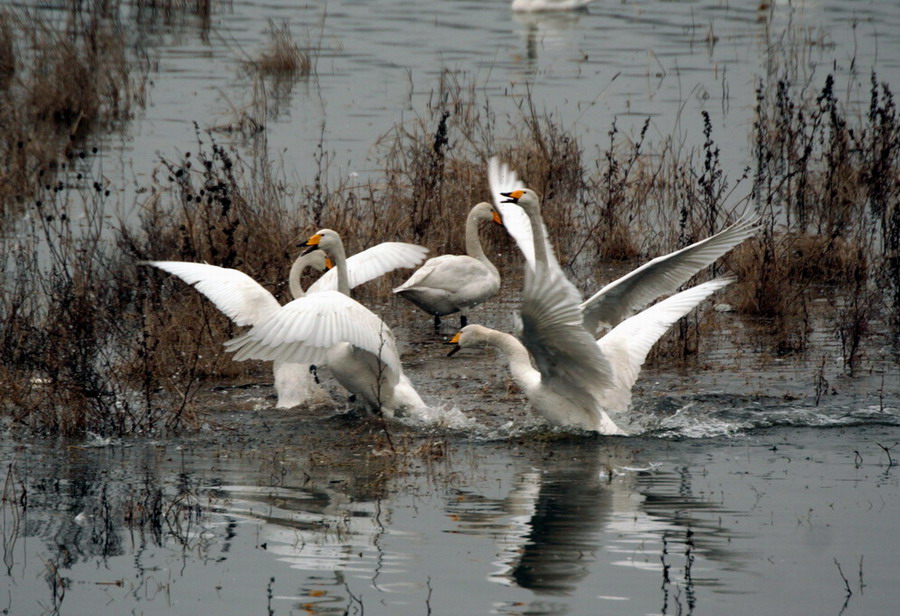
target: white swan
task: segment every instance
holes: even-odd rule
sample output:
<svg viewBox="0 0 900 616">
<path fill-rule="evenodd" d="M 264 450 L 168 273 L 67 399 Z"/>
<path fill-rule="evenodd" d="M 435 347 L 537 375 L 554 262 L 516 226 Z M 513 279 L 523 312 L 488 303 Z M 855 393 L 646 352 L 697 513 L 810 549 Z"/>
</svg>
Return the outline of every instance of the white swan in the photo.
<svg viewBox="0 0 900 616">
<path fill-rule="evenodd" d="M 512 0 L 511 7 L 512 11 L 517 12 L 544 12 L 567 11 L 577 10 L 586 8 L 592 0 Z"/>
<path fill-rule="evenodd" d="M 496 294 L 500 286 L 500 274 L 485 254 L 479 238 L 479 222 L 492 221 L 502 225 L 502 220 L 489 203 L 481 202 L 474 206 L 467 216 L 465 230 L 466 255 L 443 255 L 429 259 L 401 285 L 392 291 L 434 316 L 434 329 L 437 334 L 440 326 L 440 317 L 459 312 L 461 328 L 467 324 L 468 311 Z"/>
<path fill-rule="evenodd" d="M 363 402 L 367 409 L 391 416 L 399 412 L 416 412 L 426 406 L 403 372 L 393 333 L 380 318 L 350 297 L 347 261 L 340 236 L 334 230 L 322 229 L 307 240 L 308 252 L 321 250 L 334 260 L 337 273 L 337 289 L 316 292 L 290 302 L 246 333 L 226 343 L 226 349 L 236 351 L 235 360 L 259 359 L 307 364 L 326 364 L 340 383 Z"/>
<path fill-rule="evenodd" d="M 539 196 L 523 185 L 508 167 L 491 158 L 488 172 L 491 191 L 506 227 L 526 259 L 525 286 L 523 294 L 521 343 L 513 336 L 485 328 L 464 328 L 454 339 L 460 347 L 487 341 L 506 353 L 513 375 L 537 411 L 553 424 L 577 426 L 607 434 L 625 433 L 614 421 L 630 406 L 632 387 L 649 350 L 668 328 L 706 297 L 735 280 L 727 276 L 684 290 L 633 316 L 628 315 L 663 294 L 672 293 L 686 280 L 756 232 L 758 220 L 743 219 L 710 238 L 653 260 L 607 286 L 582 303 L 578 292 L 556 261 L 541 214 Z M 598 331 L 603 327 L 616 326 L 594 343 Z"/>
<path fill-rule="evenodd" d="M 465 326 L 450 342 L 458 345 L 450 354 L 461 348 L 486 343 L 498 348 L 507 358 L 513 378 L 523 390 L 535 410 L 552 424 L 577 427 L 609 435 L 625 435 L 625 414 L 631 402 L 631 391 L 650 348 L 670 326 L 713 292 L 731 283 L 735 279 L 725 277 L 706 282 L 672 296 L 622 322 L 597 341 L 583 326 L 583 315 L 571 285 L 558 270 L 541 266 L 534 270 L 526 270 L 521 313 L 522 326 L 521 341 L 514 336 L 478 325 Z"/>
<path fill-rule="evenodd" d="M 605 328 L 612 327 L 660 296 L 673 293 L 693 276 L 757 232 L 759 218 L 749 217 L 738 221 L 714 235 L 671 253 L 655 258 L 622 277 L 606 285 L 579 305 L 584 315 L 584 325 L 592 334 L 598 334 Z M 553 252 L 542 216 L 540 198 L 533 190 L 526 188 L 509 168 L 493 158 L 489 162 L 488 175 L 492 193 L 506 229 L 522 252 L 529 269 L 534 270 L 539 262 L 555 270 L 561 270 Z M 543 242 L 534 242 L 533 237 L 543 237 Z"/>
<path fill-rule="evenodd" d="M 147 261 L 142 264 L 154 266 L 179 277 L 213 302 L 217 308 L 239 326 L 254 326 L 270 318 L 281 309 L 281 305 L 269 291 L 241 271 L 202 263 L 171 261 Z M 356 254 L 347 260 L 351 288 L 398 268 L 415 266 L 423 260 L 428 249 L 411 244 L 386 242 Z M 309 364 L 276 361 L 273 365 L 274 386 L 277 394 L 276 408 L 290 408 L 304 403 L 325 401 L 330 398 L 316 381 Z M 318 251 L 298 256 L 292 265 L 289 275 L 289 287 L 294 298 L 305 296 L 300 278 L 307 267 L 324 270 L 326 266 L 325 253 Z M 330 270 L 309 287 L 310 293 L 337 288 L 337 272 Z"/>
</svg>

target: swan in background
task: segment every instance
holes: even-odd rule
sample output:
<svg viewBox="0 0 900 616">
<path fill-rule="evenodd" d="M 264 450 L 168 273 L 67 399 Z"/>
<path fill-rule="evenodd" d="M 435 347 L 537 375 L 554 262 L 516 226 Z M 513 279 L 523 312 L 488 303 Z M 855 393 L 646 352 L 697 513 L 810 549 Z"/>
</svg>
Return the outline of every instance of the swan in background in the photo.
<svg viewBox="0 0 900 616">
<path fill-rule="evenodd" d="M 201 263 L 173 261 L 146 261 L 141 264 L 154 266 L 178 277 L 211 300 L 217 308 L 239 326 L 254 326 L 267 320 L 283 307 L 270 292 L 249 276 L 238 270 Z M 385 242 L 350 257 L 347 261 L 350 278 L 349 286 L 353 287 L 378 277 L 394 269 L 414 267 L 424 259 L 427 249 L 415 245 L 396 242 Z M 275 361 L 273 365 L 274 386 L 277 394 L 276 408 L 289 408 L 305 403 L 326 401 L 330 399 L 311 372 L 309 364 Z M 292 264 L 288 280 L 291 293 L 295 299 L 305 295 L 300 281 L 305 269 L 311 267 L 320 271 L 326 269 L 326 257 L 322 251 L 301 254 Z M 309 293 L 337 288 L 337 273 L 332 269 L 310 286 Z"/>
<path fill-rule="evenodd" d="M 234 360 L 258 359 L 306 364 L 326 364 L 338 382 L 361 400 L 368 410 L 390 416 L 403 412 L 418 412 L 426 406 L 403 372 L 394 336 L 391 330 L 379 317 L 350 297 L 348 263 L 340 236 L 334 230 L 322 229 L 307 240 L 305 255 L 321 249 L 335 264 L 337 290 L 324 290 L 293 300 L 243 335 L 226 342 L 226 349 L 236 352 Z"/>
<path fill-rule="evenodd" d="M 755 217 L 747 217 L 739 220 L 716 234 L 674 252 L 655 258 L 622 277 L 608 284 L 579 305 L 584 315 L 584 327 L 594 335 L 606 328 L 613 327 L 635 312 L 659 297 L 673 293 L 693 276 L 757 232 L 759 219 Z M 509 168 L 493 158 L 489 161 L 488 175 L 491 191 L 505 227 L 523 254 L 528 268 L 534 270 L 539 263 L 555 270 L 561 270 L 553 252 L 542 216 L 540 198 L 533 190 L 526 188 Z M 533 237 L 541 237 L 544 241 L 534 242 Z"/>
<path fill-rule="evenodd" d="M 484 302 L 496 294 L 500 286 L 500 274 L 485 254 L 479 236 L 479 222 L 492 221 L 502 225 L 501 218 L 489 203 L 481 202 L 474 206 L 467 216 L 465 228 L 465 255 L 442 255 L 429 259 L 401 285 L 393 289 L 394 293 L 408 300 L 430 314 L 434 315 L 434 331 L 439 333 L 440 317 L 459 312 L 461 327 L 467 325 L 468 311 Z"/>
<path fill-rule="evenodd" d="M 575 43 L 572 34 L 572 29 L 578 26 L 583 16 L 589 14 L 587 10 L 528 10 L 524 9 L 518 10 L 514 8 L 512 12 L 512 20 L 520 26 L 525 45 L 524 50 L 524 58 L 527 62 L 531 70 L 538 70 L 536 63 L 541 52 L 552 48 L 563 49 L 568 49 L 573 52 L 579 52 L 572 47 Z"/>
<path fill-rule="evenodd" d="M 513 12 L 535 13 L 542 12 L 571 11 L 576 10 L 585 9 L 592 0 L 512 0 L 511 7 Z"/>
<path fill-rule="evenodd" d="M 733 282 L 734 278 L 722 277 L 680 292 L 625 320 L 598 340 L 583 326 L 583 315 L 574 288 L 559 271 L 542 266 L 534 270 L 526 269 L 521 314 L 521 338 L 478 325 L 463 327 L 450 342 L 456 344 L 450 355 L 462 348 L 483 344 L 492 345 L 506 356 L 512 377 L 525 393 L 533 408 L 551 424 L 576 427 L 609 435 L 625 435 L 626 414 L 631 402 L 631 391 L 651 347 L 673 324 L 712 293 Z"/>
</svg>

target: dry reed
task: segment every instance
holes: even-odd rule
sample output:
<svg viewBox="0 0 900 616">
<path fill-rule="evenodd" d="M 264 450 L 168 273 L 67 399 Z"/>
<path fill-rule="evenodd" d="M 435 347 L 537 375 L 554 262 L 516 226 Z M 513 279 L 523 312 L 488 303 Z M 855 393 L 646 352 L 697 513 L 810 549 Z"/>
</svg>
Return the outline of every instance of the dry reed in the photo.
<svg viewBox="0 0 900 616">
<path fill-rule="evenodd" d="M 143 105 L 147 65 L 130 57 L 119 24 L 104 13 L 78 9 L 82 5 L 72 5 L 66 16 L 66 27 L 58 27 L 25 10 L 0 12 L 0 118 L 0 122 L 6 129 L 0 144 L 0 157 L 5 163 L 0 170 L 0 203 L 4 203 L 0 225 L 6 225 L 10 213 L 21 210 L 40 188 L 53 184 L 57 174 L 72 168 L 75 157 L 83 157 L 90 149 L 83 147 L 83 140 L 94 130 L 111 130 L 131 118 L 135 108 Z"/>
<path fill-rule="evenodd" d="M 266 34 L 268 39 L 267 45 L 256 58 L 246 61 L 245 64 L 265 75 L 306 76 L 312 73 L 314 69 L 314 56 L 307 50 L 303 50 L 295 43 L 288 24 L 285 20 L 280 24 L 270 21 Z"/>
<path fill-rule="evenodd" d="M 327 225 L 346 236 L 350 253 L 385 240 L 419 241 L 436 253 L 460 252 L 465 211 L 488 196 L 484 171 L 489 155 L 499 155 L 541 194 L 551 237 L 568 237 L 559 258 L 585 292 L 595 290 L 611 267 L 621 270 L 706 237 L 740 215 L 750 199 L 764 219 L 759 237 L 744 244 L 697 280 L 730 269 L 741 279 L 721 296 L 750 318 L 768 323 L 772 335 L 760 344 L 773 354 L 810 353 L 815 299 L 829 297 L 828 326 L 842 342 L 847 372 L 860 370 L 868 344 L 879 330 L 891 331 L 895 344 L 900 326 L 900 247 L 898 127 L 891 89 L 872 76 L 869 110 L 859 118 L 848 118 L 829 76 L 816 93 L 775 70 L 772 80 L 760 82 L 752 144 L 755 162 L 747 199 L 733 199 L 745 178 L 726 178 L 709 118 L 705 116 L 702 146 L 692 150 L 668 141 L 653 145 L 643 131 L 627 142 L 612 124 L 607 147 L 592 155 L 551 115 L 536 109 L 527 91 L 508 131 L 500 131 L 493 111 L 476 86 L 445 70 L 427 104 L 413 120 L 391 128 L 376 145 L 382 176 L 357 185 L 331 177 L 329 152 L 321 142 L 313 182 L 299 187 L 276 175 L 261 133 L 249 160 L 197 130 L 197 151 L 161 163 L 145 199 L 140 224 L 109 226 L 103 215 L 108 195 L 101 179 L 91 175 L 89 160 L 82 163 L 83 181 L 69 184 L 47 179 L 52 174 L 14 154 L 16 134 L 2 146 L 36 190 L 30 227 L 13 240 L 4 239 L 3 285 L 0 301 L 0 399 L 15 423 L 32 429 L 68 433 L 128 434 L 197 425 L 193 394 L 207 379 L 269 378 L 258 364 L 234 364 L 221 351 L 221 342 L 236 331 L 202 296 L 171 277 L 134 264 L 143 259 L 202 261 L 242 270 L 286 301 L 286 278 L 298 236 Z M 30 135 L 49 120 L 75 131 L 127 113 L 128 98 L 98 86 L 96 99 L 84 93 L 95 73 L 73 71 L 81 102 L 47 94 L 54 102 L 26 118 Z M 654 362 L 693 361 L 702 348 L 709 316 L 701 312 L 680 323 L 654 353 Z M 498 229 L 484 233 L 489 252 L 508 251 L 509 241 Z M 87 225 L 74 229 L 67 213 L 76 206 L 88 213 Z M 503 273 L 519 271 L 517 258 L 499 260 Z M 361 292 L 364 298 L 386 293 L 386 283 Z M 14 78 L 19 79 L 18 60 L 11 61 Z M 60 44 L 60 58 L 72 49 Z"/>
</svg>

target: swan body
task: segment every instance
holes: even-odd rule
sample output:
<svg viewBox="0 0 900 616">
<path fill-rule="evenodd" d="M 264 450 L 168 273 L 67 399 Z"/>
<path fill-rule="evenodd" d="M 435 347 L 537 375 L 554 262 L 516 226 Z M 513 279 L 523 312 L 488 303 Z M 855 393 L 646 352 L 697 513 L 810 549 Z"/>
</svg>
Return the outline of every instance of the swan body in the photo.
<svg viewBox="0 0 900 616">
<path fill-rule="evenodd" d="M 512 11 L 517 12 L 532 12 L 530 13 L 545 12 L 568 11 L 583 9 L 587 7 L 591 0 L 512 0 L 511 7 Z"/>
<path fill-rule="evenodd" d="M 172 261 L 149 261 L 144 263 L 171 273 L 193 286 L 215 304 L 217 308 L 239 326 L 254 326 L 274 316 L 282 307 L 274 296 L 260 284 L 239 270 L 200 263 Z M 347 258 L 351 288 L 400 267 L 413 267 L 423 260 L 428 249 L 415 245 L 387 241 Z M 328 401 L 329 397 L 310 371 L 310 365 L 293 362 L 275 361 L 273 365 L 274 386 L 277 394 L 276 408 L 289 408 L 306 403 Z M 317 251 L 298 256 L 292 265 L 289 275 L 289 287 L 294 298 L 306 296 L 300 281 L 305 269 L 309 267 L 322 271 L 326 268 L 325 253 Z M 331 270 L 310 286 L 309 293 L 335 288 L 337 284 L 336 272 Z"/>
<path fill-rule="evenodd" d="M 388 417 L 403 412 L 415 411 L 426 406 L 411 382 L 398 366 L 390 367 L 378 359 L 378 352 L 366 351 L 347 342 L 342 342 L 328 349 L 325 362 L 330 368 L 336 380 L 346 389 L 356 395 L 366 410 L 373 413 L 381 409 Z"/>
<path fill-rule="evenodd" d="M 489 203 L 481 202 L 472 208 L 467 217 L 465 231 L 466 255 L 443 255 L 429 259 L 405 282 L 392 291 L 435 316 L 435 331 L 440 327 L 440 317 L 459 312 L 461 327 L 466 325 L 468 311 L 496 294 L 500 286 L 500 274 L 485 254 L 478 235 L 478 226 L 481 221 L 493 221 L 502 224 L 500 218 Z"/>
<path fill-rule="evenodd" d="M 523 295 L 521 340 L 511 335 L 478 325 L 465 326 L 451 341 L 461 348 L 490 343 L 506 356 L 512 377 L 523 390 L 533 408 L 549 422 L 555 425 L 576 427 L 609 435 L 625 435 L 626 414 L 631 402 L 631 391 L 651 347 L 678 320 L 711 294 L 732 282 L 733 278 L 725 277 L 706 282 L 674 295 L 624 321 L 596 342 L 583 326 L 579 307 L 567 292 L 568 287 L 558 273 L 541 267 L 537 272 L 526 272 L 526 285 Z"/>
<path fill-rule="evenodd" d="M 235 360 L 256 359 L 327 365 L 338 382 L 361 400 L 368 410 L 392 416 L 396 413 L 424 408 L 425 404 L 403 372 L 395 339 L 391 330 L 380 318 L 349 296 L 348 263 L 340 236 L 332 230 L 322 229 L 308 239 L 306 254 L 320 249 L 335 262 L 337 290 L 322 290 L 294 300 L 244 334 L 226 343 L 226 349 L 235 352 Z"/>
</svg>

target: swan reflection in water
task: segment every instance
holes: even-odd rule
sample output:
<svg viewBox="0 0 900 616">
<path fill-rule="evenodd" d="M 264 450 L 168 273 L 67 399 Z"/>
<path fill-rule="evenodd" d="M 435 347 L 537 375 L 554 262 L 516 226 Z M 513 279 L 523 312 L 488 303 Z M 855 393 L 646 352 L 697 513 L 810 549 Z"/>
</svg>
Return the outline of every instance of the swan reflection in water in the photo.
<svg viewBox="0 0 900 616">
<path fill-rule="evenodd" d="M 715 561 L 738 561 L 738 555 L 726 545 L 735 534 L 720 527 L 721 508 L 704 497 L 691 495 L 691 478 L 687 470 L 665 471 L 658 463 L 637 463 L 629 450 L 589 441 L 552 444 L 552 453 L 518 472 L 507 495 L 500 498 L 462 491 L 447 505 L 459 525 L 457 532 L 491 536 L 498 548 L 497 569 L 487 577 L 494 582 L 528 589 L 540 595 L 572 595 L 594 568 L 609 564 L 649 571 L 663 578 L 667 577 L 666 549 L 674 552 L 669 561 L 676 560 L 674 544 L 684 544 L 677 554 L 699 553 Z M 616 588 L 596 588 L 599 595 L 615 599 Z M 602 549 L 606 554 L 600 563 L 597 554 Z"/>
<path fill-rule="evenodd" d="M 512 12 L 513 20 L 521 27 L 525 41 L 525 57 L 530 64 L 538 59 L 538 52 L 539 48 L 556 47 L 563 47 L 570 44 L 571 36 L 570 30 L 578 25 L 579 21 L 584 13 L 582 10 L 572 12 L 526 13 Z"/>
</svg>

